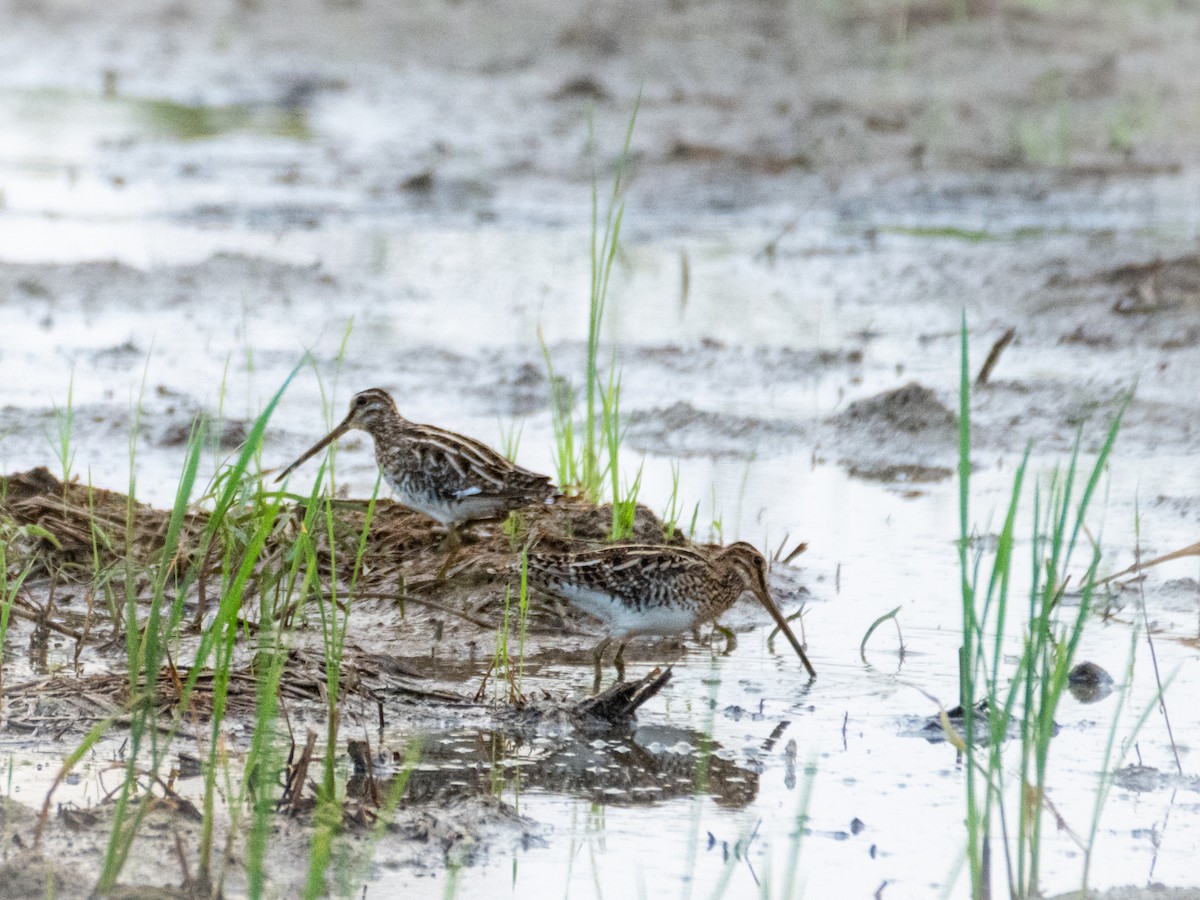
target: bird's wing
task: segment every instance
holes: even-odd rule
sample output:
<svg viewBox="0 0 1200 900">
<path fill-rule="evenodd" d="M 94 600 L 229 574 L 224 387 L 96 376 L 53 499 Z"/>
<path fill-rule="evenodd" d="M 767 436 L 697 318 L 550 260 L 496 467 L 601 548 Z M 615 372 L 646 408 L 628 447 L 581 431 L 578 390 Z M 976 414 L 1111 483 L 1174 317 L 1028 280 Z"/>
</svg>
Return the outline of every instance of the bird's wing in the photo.
<svg viewBox="0 0 1200 900">
<path fill-rule="evenodd" d="M 438 493 L 452 499 L 478 495 L 499 496 L 523 493 L 529 486 L 549 484 L 549 478 L 522 469 L 483 443 L 461 435 L 431 426 L 413 426 L 408 435 L 409 452 L 417 457 L 413 470 L 429 473 Z"/>
<path fill-rule="evenodd" d="M 674 548 L 664 553 L 665 547 L 650 545 L 625 545 L 600 550 L 540 559 L 534 554 L 530 556 L 530 570 L 540 580 L 565 580 L 602 590 L 615 596 L 638 599 L 646 594 L 650 583 L 673 585 L 682 577 L 706 574 L 709 563 L 697 553 Z"/>
</svg>

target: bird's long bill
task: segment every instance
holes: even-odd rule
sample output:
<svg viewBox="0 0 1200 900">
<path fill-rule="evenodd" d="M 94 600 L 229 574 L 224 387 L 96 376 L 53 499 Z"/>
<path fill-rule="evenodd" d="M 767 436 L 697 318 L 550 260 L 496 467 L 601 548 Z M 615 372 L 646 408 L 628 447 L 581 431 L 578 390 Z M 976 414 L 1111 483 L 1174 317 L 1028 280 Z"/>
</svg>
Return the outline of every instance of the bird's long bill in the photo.
<svg viewBox="0 0 1200 900">
<path fill-rule="evenodd" d="M 326 436 L 314 445 L 284 470 L 275 480 L 277 482 L 281 481 L 302 464 L 321 451 L 351 428 L 351 421 L 349 415 Z"/>
<path fill-rule="evenodd" d="M 752 591 L 771 615 L 780 629 L 794 648 L 810 677 L 816 677 L 816 673 L 803 648 L 791 629 L 789 624 L 778 607 L 765 591 L 757 589 Z"/>
</svg>

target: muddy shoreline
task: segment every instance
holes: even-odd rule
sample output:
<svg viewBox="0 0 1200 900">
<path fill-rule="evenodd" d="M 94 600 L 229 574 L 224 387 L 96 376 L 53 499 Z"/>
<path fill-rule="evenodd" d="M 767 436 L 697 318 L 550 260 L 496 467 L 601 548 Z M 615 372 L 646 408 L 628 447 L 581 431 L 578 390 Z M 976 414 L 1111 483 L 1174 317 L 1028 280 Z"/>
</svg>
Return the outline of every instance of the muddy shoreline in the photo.
<svg viewBox="0 0 1200 900">
<path fill-rule="evenodd" d="M 698 777 L 721 808 L 742 809 L 758 795 L 758 771 L 699 731 L 637 722 L 637 711 L 670 682 L 670 667 L 607 687 L 594 697 L 555 689 L 537 676 L 545 666 L 586 664 L 600 635 L 586 617 L 542 595 L 532 595 L 520 628 L 520 672 L 502 671 L 489 647 L 505 631 L 519 550 L 536 532 L 539 548 L 591 546 L 603 542 L 611 512 L 576 498 L 560 498 L 554 506 L 526 511 L 515 534 L 492 522 L 468 528 L 449 570 L 442 539 L 428 518 L 383 499 L 374 507 L 360 570 L 351 551 L 364 527 L 367 503 L 332 500 L 330 542 L 317 552 L 331 584 L 321 594 L 348 611 L 338 671 L 339 727 L 351 765 L 342 806 L 344 851 L 362 858 L 338 877 L 360 878 L 379 842 L 390 866 L 429 871 L 480 864 L 491 854 L 545 846 L 546 828 L 495 794 L 496 778 L 517 777 L 526 791 L 558 793 L 608 805 L 653 806 L 692 794 Z M 80 483 L 62 483 L 44 468 L 0 478 L 0 520 L 6 524 L 6 563 L 27 575 L 10 611 L 9 642 L 29 646 L 29 672 L 4 682 L 4 730 L 30 746 L 78 743 L 98 725 L 111 746 L 136 719 L 137 694 L 130 684 L 120 623 L 105 613 L 101 596 L 137 595 L 138 630 L 150 629 L 153 575 L 171 514 Z M 190 689 L 191 669 L 173 663 L 160 674 L 151 703 L 154 721 L 173 758 L 163 774 L 144 788 L 154 798 L 133 852 L 141 859 L 177 858 L 180 897 L 246 890 L 243 855 L 234 849 L 246 838 L 244 826 L 222 815 L 217 824 L 228 847 L 217 884 L 188 865 L 202 816 L 192 794 L 202 762 L 186 748 L 203 745 L 206 725 L 220 702 L 228 752 L 242 757 L 252 749 L 242 737 L 254 731 L 268 639 L 252 609 L 239 613 L 246 638 L 218 695 L 217 678 L 206 666 Z M 327 612 L 302 605 L 273 612 L 288 640 L 277 683 L 282 728 L 276 739 L 290 747 L 276 814 L 303 841 L 316 827 L 317 786 L 304 773 L 320 764 L 314 739 L 328 727 L 326 651 L 318 643 Z M 4 865 L 22 884 L 41 879 L 60 897 L 91 897 L 95 876 L 50 861 L 100 855 L 116 820 L 111 797 L 90 805 L 54 799 L 52 790 L 39 810 L 8 799 L 3 819 L 20 851 Z M 209 516 L 201 508 L 185 517 L 172 577 L 191 585 L 181 603 L 183 622 L 174 656 L 187 659 L 216 613 L 210 580 L 220 582 L 218 561 L 227 551 L 197 552 Z M 265 579 L 306 514 L 304 502 L 282 514 L 255 570 Z M 175 896 L 169 882 L 134 864 L 121 895 Z M 629 661 L 679 659 L 678 641 L 641 641 Z M 642 508 L 631 540 L 663 543 L 664 523 Z M 277 889 L 299 891 L 282 858 L 268 862 Z M 400 778 L 399 805 L 384 802 Z M 395 750 L 396 735 L 415 734 L 407 746 Z M 519 684 L 527 677 L 539 687 L 522 692 Z M 125 522 L 127 538 L 107 532 Z"/>
</svg>

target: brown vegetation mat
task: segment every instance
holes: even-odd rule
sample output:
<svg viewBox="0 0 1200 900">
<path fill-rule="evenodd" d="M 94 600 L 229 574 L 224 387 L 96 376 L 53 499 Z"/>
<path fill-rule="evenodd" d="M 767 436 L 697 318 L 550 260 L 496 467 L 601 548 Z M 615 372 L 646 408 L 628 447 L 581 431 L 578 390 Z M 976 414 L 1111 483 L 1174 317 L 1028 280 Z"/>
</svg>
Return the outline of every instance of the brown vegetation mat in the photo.
<svg viewBox="0 0 1200 900">
<path fill-rule="evenodd" d="M 388 500 L 377 501 L 365 540 L 366 501 L 332 500 L 313 516 L 320 599 L 346 598 L 361 540 L 362 564 L 354 585 L 354 602 L 371 601 L 385 609 L 393 602 L 403 612 L 405 627 L 389 631 L 387 645 L 354 615 L 339 675 L 341 695 L 382 705 L 382 698 L 458 702 L 471 699 L 432 685 L 429 666 L 412 664 L 429 656 L 434 641 L 443 668 L 470 649 L 474 678 L 486 667 L 475 658 L 475 645 L 486 649 L 504 620 L 504 598 L 518 592 L 520 548 L 535 534 L 539 544 L 567 550 L 606 540 L 612 511 L 577 498 L 561 498 L 554 505 L 527 509 L 507 521 L 478 522 L 461 530 L 461 547 L 449 552 L 444 530 L 424 516 Z M 122 715 L 130 699 L 130 677 L 124 670 L 127 588 L 138 601 L 142 628 L 162 557 L 171 512 L 141 504 L 120 493 L 56 479 L 45 467 L 0 478 L 0 539 L 6 551 L 9 578 L 29 572 L 12 608 L 13 615 L 33 624 L 34 635 L 55 633 L 73 639 L 75 663 L 88 648 L 113 661 L 110 671 L 80 677 L 80 668 L 4 687 L 4 712 L 10 724 L 50 734 L 83 720 Z M 201 558 L 211 513 L 193 505 L 185 517 L 166 600 L 172 601 L 171 586 L 187 583 L 179 639 L 195 639 L 218 604 L 222 575 L 242 564 L 256 515 L 250 507 L 232 509 Z M 307 499 L 286 496 L 256 563 L 238 625 L 249 638 L 256 633 L 263 600 L 280 581 L 305 520 Z M 324 705 L 327 681 L 322 652 L 312 647 L 290 649 L 280 689 L 283 703 Z M 575 612 L 548 599 L 531 596 L 526 627 L 530 650 L 543 635 L 542 648 L 555 653 L 563 636 L 590 630 Z M 251 715 L 255 704 L 255 663 L 252 640 L 247 640 L 229 681 L 228 713 Z M 188 676 L 184 658 L 158 673 L 155 703 L 165 716 L 175 707 Z M 662 543 L 663 525 L 648 509 L 638 508 L 632 541 Z M 273 617 L 293 626 L 316 619 L 318 603 L 303 608 L 294 600 L 277 602 Z M 204 718 L 212 706 L 212 674 L 202 673 L 189 701 L 189 711 Z M 621 720 L 649 696 L 629 696 L 600 716 Z M 441 641 L 443 623 L 449 623 L 456 640 Z M 80 610 L 79 594 L 86 598 L 86 614 Z M 393 655 L 377 652 L 384 645 Z"/>
<path fill-rule="evenodd" d="M 29 471 L 0 477 L 0 529 L 0 533 L 8 543 L 8 563 L 23 567 L 26 560 L 34 564 L 33 574 L 71 574 L 81 568 L 89 572 L 127 558 L 145 566 L 160 556 L 171 513 L 133 501 L 126 495 L 74 482 L 62 483 L 44 466 Z M 191 512 L 183 525 L 184 545 L 197 539 L 208 519 L 203 512 Z M 10 526 L 28 529 L 17 533 Z"/>
<path fill-rule="evenodd" d="M 83 577 L 130 559 L 143 567 L 159 564 L 171 512 L 141 504 L 120 493 L 57 479 L 47 468 L 0 477 L 0 535 L 9 541 L 9 563 L 18 567 L 33 563 L 32 575 Z M 497 572 L 512 570 L 521 546 L 531 533 L 536 533 L 541 544 L 567 548 L 606 540 L 612 522 L 609 506 L 598 507 L 580 498 L 566 497 L 549 506 L 531 507 L 515 515 L 510 530 L 496 520 L 460 528 L 463 544 L 446 573 L 445 530 L 427 517 L 384 498 L 377 501 L 363 556 L 363 571 L 358 583 L 364 591 L 391 591 L 399 597 L 405 590 L 420 590 L 466 576 L 492 579 Z M 369 503 L 364 500 L 333 500 L 331 504 L 334 555 L 338 557 L 339 584 L 349 580 L 347 568 L 353 563 Z M 292 541 L 304 514 L 307 501 L 299 500 L 285 509 L 262 555 L 267 560 Z M 199 565 L 186 548 L 195 548 L 210 516 L 205 510 L 192 508 L 186 515 L 176 564 Z M 638 507 L 631 542 L 664 543 L 662 522 L 646 507 Z M 329 567 L 329 545 L 326 534 L 319 534 L 321 561 Z M 230 526 L 238 525 L 239 510 L 230 512 Z M 673 542 L 687 543 L 680 534 Z M 210 551 L 209 568 L 216 565 Z"/>
</svg>

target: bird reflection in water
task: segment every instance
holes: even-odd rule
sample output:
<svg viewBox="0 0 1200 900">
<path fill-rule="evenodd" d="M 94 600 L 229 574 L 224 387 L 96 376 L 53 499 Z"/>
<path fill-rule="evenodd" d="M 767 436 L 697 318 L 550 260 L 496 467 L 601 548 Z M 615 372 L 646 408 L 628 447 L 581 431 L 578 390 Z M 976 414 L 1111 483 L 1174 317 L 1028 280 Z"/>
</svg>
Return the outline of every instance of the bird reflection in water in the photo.
<svg viewBox="0 0 1200 900">
<path fill-rule="evenodd" d="M 509 787 L 575 796 L 597 803 L 616 805 L 651 805 L 678 797 L 691 796 L 703 789 L 719 806 L 737 809 L 749 805 L 758 794 L 759 774 L 720 753 L 720 746 L 696 731 L 669 726 L 641 726 L 631 735 L 597 737 L 581 734 L 563 737 L 483 731 L 450 732 L 424 738 L 419 765 L 408 774 L 405 802 L 443 804 L 457 799 L 497 793 Z M 349 796 L 388 795 L 395 772 L 372 778 L 369 762 L 358 744 L 351 754 L 355 769 L 346 790 Z"/>
</svg>

